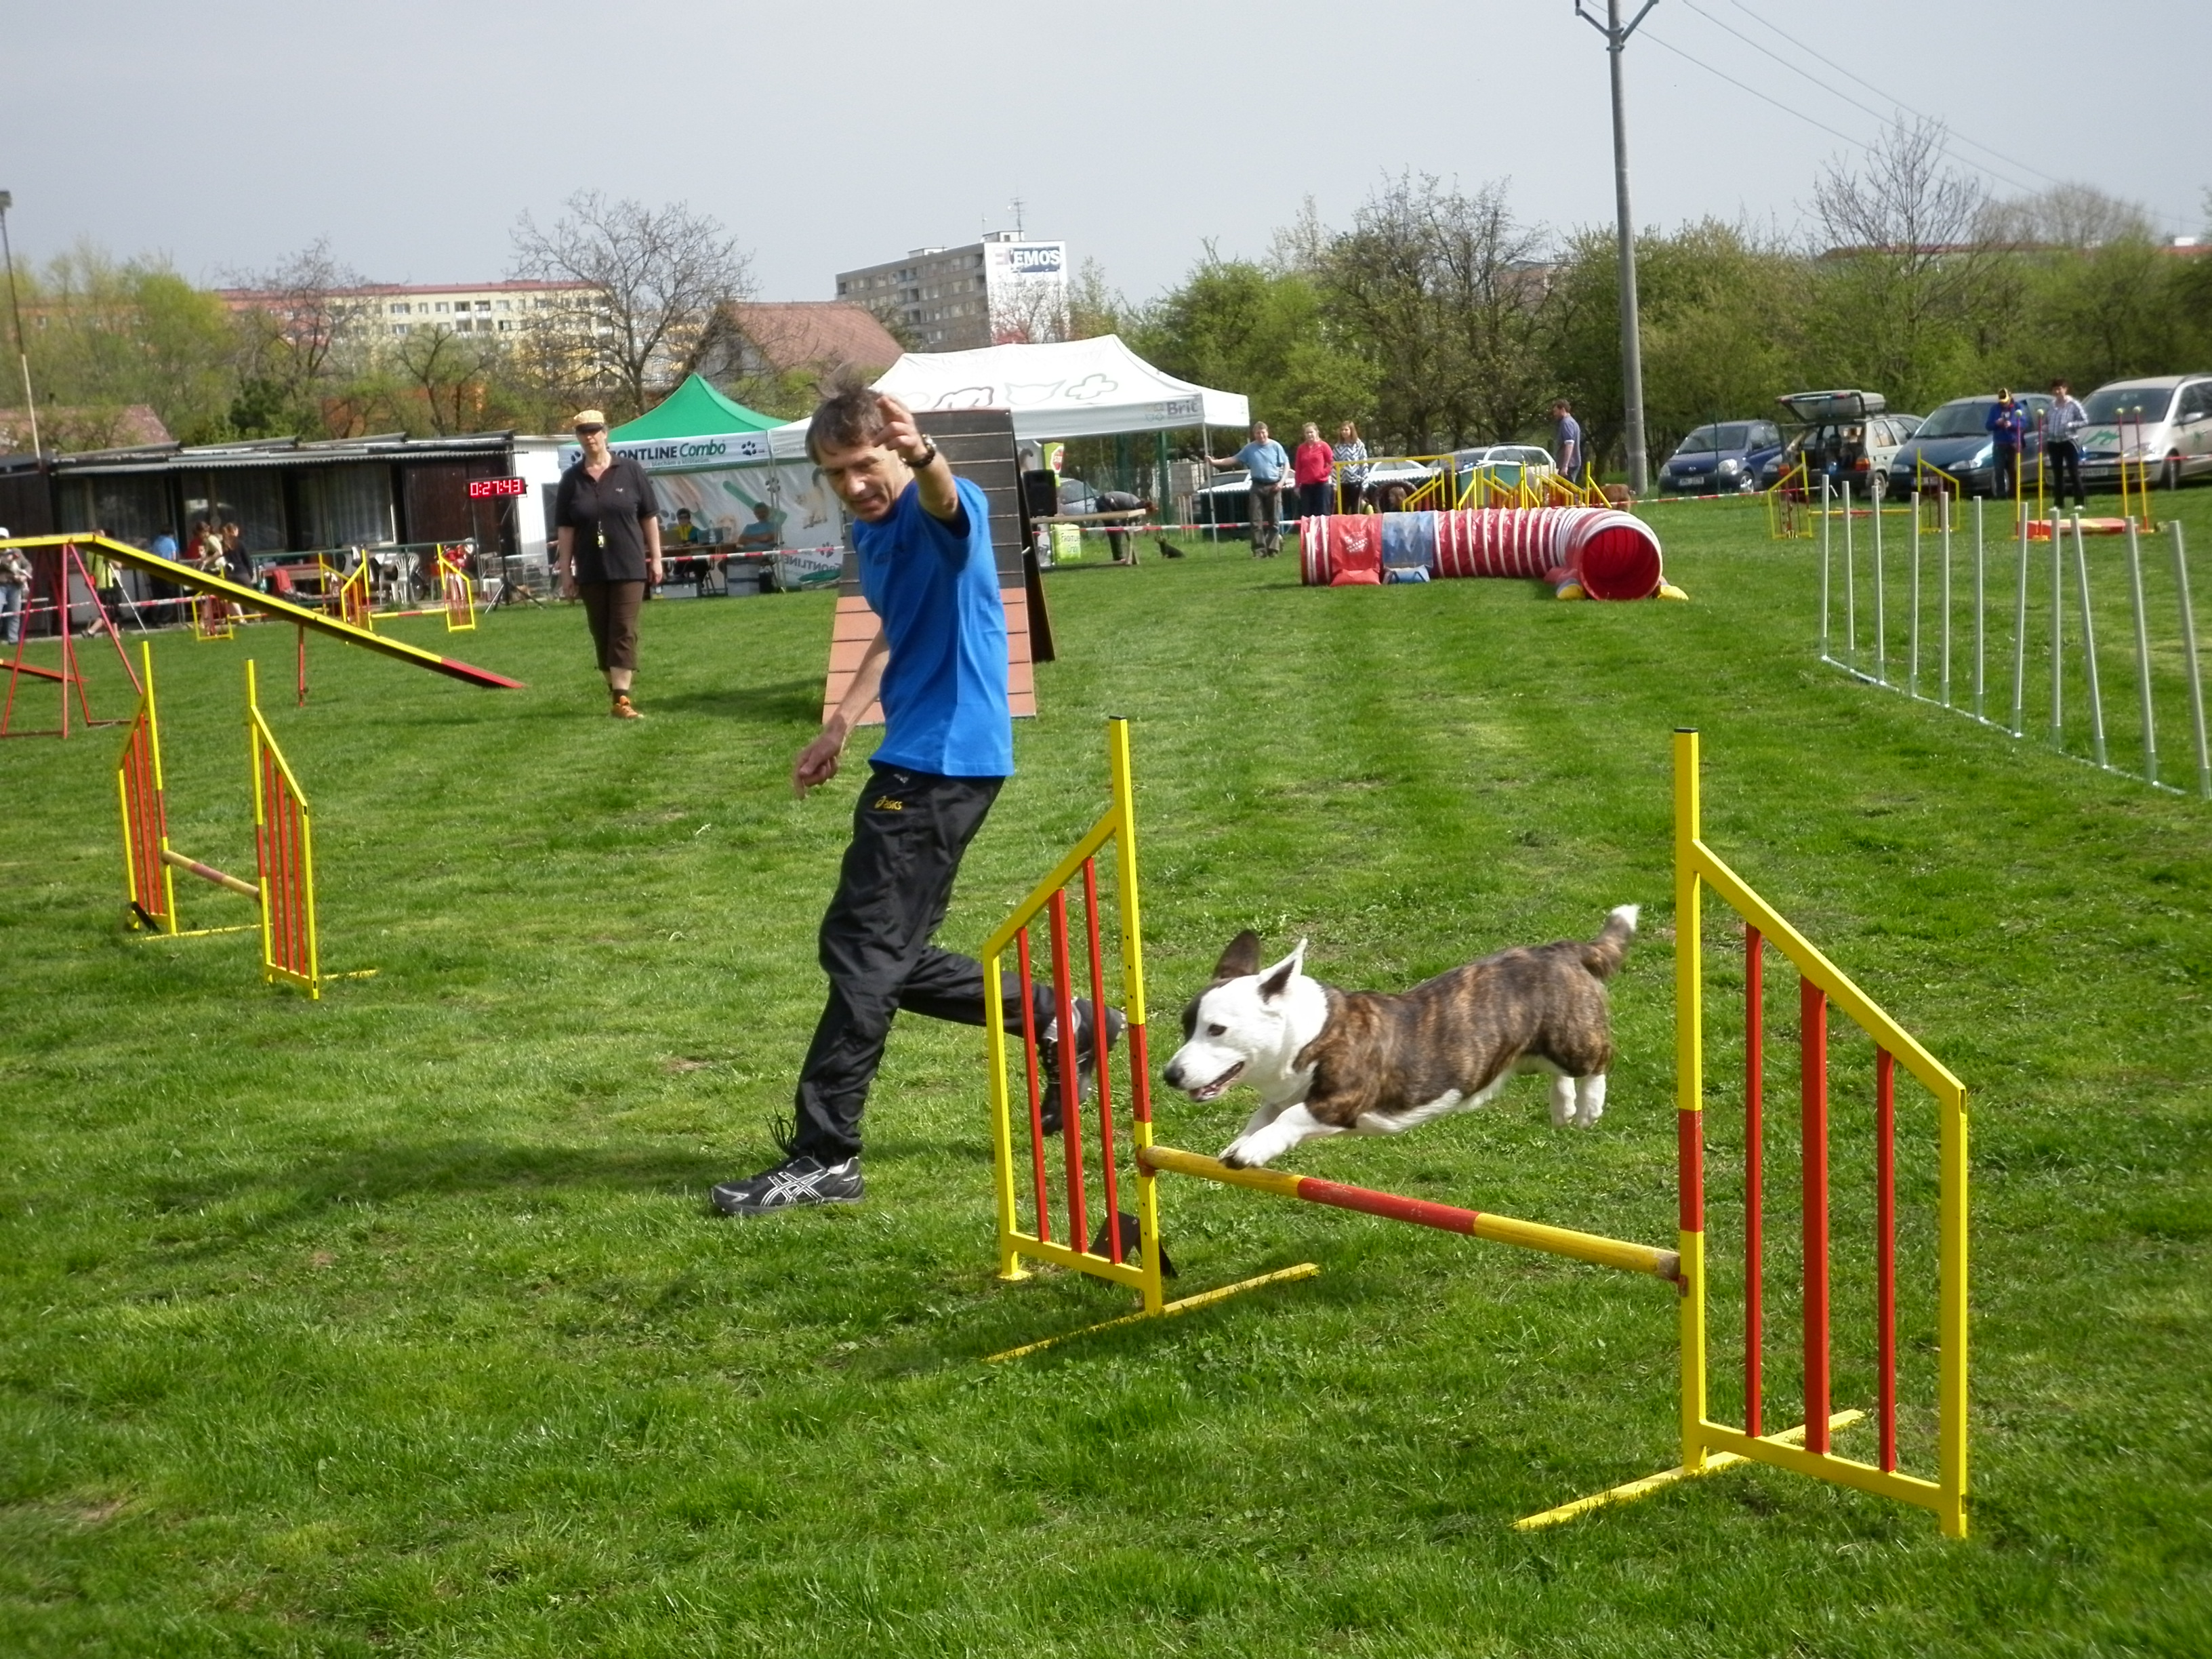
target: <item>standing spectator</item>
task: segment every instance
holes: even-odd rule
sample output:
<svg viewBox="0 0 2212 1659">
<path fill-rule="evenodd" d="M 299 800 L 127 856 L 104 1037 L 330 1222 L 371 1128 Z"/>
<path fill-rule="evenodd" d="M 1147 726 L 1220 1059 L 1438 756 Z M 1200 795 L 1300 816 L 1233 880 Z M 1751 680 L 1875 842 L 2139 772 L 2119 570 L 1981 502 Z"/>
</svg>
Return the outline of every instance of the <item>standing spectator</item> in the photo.
<svg viewBox="0 0 2212 1659">
<path fill-rule="evenodd" d="M 1334 458 L 1333 449 L 1321 439 L 1316 422 L 1309 422 L 1303 425 L 1301 440 L 1293 458 L 1293 477 L 1298 491 L 1298 518 L 1327 516 L 1330 510 Z"/>
<path fill-rule="evenodd" d="M 167 608 L 181 591 L 177 584 L 148 574 L 145 578 L 148 599 L 152 602 L 157 617 L 168 615 Z M 179 556 L 178 539 L 165 528 L 157 532 L 149 549 L 155 556 L 171 562 L 178 562 Z"/>
<path fill-rule="evenodd" d="M 251 556 L 244 547 L 241 527 L 234 522 L 226 522 L 222 526 L 220 532 L 223 566 L 232 580 L 242 586 L 252 586 L 255 578 Z"/>
<path fill-rule="evenodd" d="M 1265 422 L 1255 422 L 1251 428 L 1251 441 L 1230 459 L 1223 459 L 1206 454 L 1202 458 L 1217 471 L 1243 467 L 1249 473 L 1248 502 L 1253 557 L 1275 557 L 1280 544 L 1280 492 L 1291 459 L 1281 446 L 1272 439 Z"/>
<path fill-rule="evenodd" d="M 2055 505 L 2064 505 L 2069 476 L 2077 506 L 2086 507 L 2087 501 L 2081 480 L 2077 434 L 2087 422 L 2086 410 L 2081 402 L 2072 396 L 2068 382 L 2062 379 L 2051 383 L 2052 403 L 2047 417 L 2044 450 L 2045 464 L 2056 474 L 2051 495 Z"/>
<path fill-rule="evenodd" d="M 562 597 L 582 599 L 599 664 L 611 693 L 612 716 L 628 720 L 641 718 L 629 696 L 636 665 L 639 616 L 647 580 L 659 583 L 663 575 L 658 503 L 649 478 L 635 459 L 612 454 L 608 443 L 606 416 L 597 408 L 578 411 L 573 425 L 584 454 L 562 477 L 556 495 L 556 564 Z"/>
<path fill-rule="evenodd" d="M 1014 767 L 1006 625 L 983 491 L 953 471 L 903 404 L 856 385 L 844 385 L 817 408 L 806 435 L 810 458 L 852 516 L 850 547 L 876 625 L 847 690 L 795 763 L 792 782 L 799 795 L 832 780 L 854 726 L 879 696 L 885 727 L 857 799 L 838 885 L 818 932 L 818 959 L 830 981 L 828 998 L 797 1084 L 793 1124 L 780 1164 L 712 1188 L 711 1201 L 725 1214 L 749 1216 L 862 1199 L 860 1121 L 896 1015 L 902 1010 L 978 1027 L 987 1020 L 981 964 L 934 945 L 963 856 Z M 1047 1081 L 1042 1112 L 1048 1133 L 1063 1117 L 1054 1048 L 1063 1038 L 1078 1042 L 1079 1093 L 1095 1073 L 1097 1020 L 1088 1000 L 1073 1003 L 1077 1033 L 1057 1030 L 1057 994 L 1041 979 L 1032 981 L 1030 1003 Z M 1004 975 L 1009 1028 L 1022 1029 L 1019 980 Z M 1109 1048 L 1127 1022 L 1111 1010 L 1103 1018 Z"/>
<path fill-rule="evenodd" d="M 1109 522 L 1103 529 L 1112 562 L 1118 565 L 1136 563 L 1133 532 L 1125 526 L 1130 521 L 1122 521 L 1121 526 Z M 1104 513 L 1127 512 L 1147 508 L 1149 504 L 1134 493 L 1122 490 L 1106 490 L 1095 496 L 1095 511 Z"/>
<path fill-rule="evenodd" d="M 1582 429 L 1572 414 L 1570 401 L 1562 398 L 1555 401 L 1552 409 L 1555 427 L 1553 448 L 1559 473 L 1571 481 L 1579 477 L 1584 462 Z"/>
<path fill-rule="evenodd" d="M 1347 420 L 1340 424 L 1339 438 L 1332 448 L 1339 490 L 1338 513 L 1354 515 L 1361 511 L 1364 491 L 1370 472 L 1367 449 L 1354 422 Z"/>
<path fill-rule="evenodd" d="M 2027 422 L 2025 413 L 2016 404 L 2009 389 L 2000 389 L 1997 400 L 1985 419 L 1985 428 L 1991 436 L 1992 493 L 1998 499 L 2009 499 L 2016 493 L 2019 483 L 2019 461 Z"/>
<path fill-rule="evenodd" d="M 20 642 L 25 607 L 33 580 L 32 566 L 20 548 L 0 548 L 0 632 L 4 632 L 4 643 L 12 646 Z M 0 539 L 9 535 L 5 526 L 0 526 Z"/>
</svg>

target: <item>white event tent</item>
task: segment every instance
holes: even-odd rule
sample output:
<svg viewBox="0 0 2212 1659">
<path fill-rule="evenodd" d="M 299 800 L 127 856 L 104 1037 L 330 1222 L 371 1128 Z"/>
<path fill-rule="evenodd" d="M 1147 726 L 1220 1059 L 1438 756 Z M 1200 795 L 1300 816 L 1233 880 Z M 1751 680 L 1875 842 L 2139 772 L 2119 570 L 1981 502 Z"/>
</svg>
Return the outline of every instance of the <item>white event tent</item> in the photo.
<svg viewBox="0 0 2212 1659">
<path fill-rule="evenodd" d="M 1017 438 L 1042 441 L 1169 431 L 1197 428 L 1242 428 L 1249 422 L 1249 405 L 1245 395 L 1203 387 L 1172 377 L 1138 357 L 1116 335 L 1061 343 L 1002 345 L 952 353 L 905 353 L 874 385 L 915 410 L 1010 408 Z M 777 428 L 773 437 L 777 458 L 804 456 L 804 421 Z"/>
</svg>

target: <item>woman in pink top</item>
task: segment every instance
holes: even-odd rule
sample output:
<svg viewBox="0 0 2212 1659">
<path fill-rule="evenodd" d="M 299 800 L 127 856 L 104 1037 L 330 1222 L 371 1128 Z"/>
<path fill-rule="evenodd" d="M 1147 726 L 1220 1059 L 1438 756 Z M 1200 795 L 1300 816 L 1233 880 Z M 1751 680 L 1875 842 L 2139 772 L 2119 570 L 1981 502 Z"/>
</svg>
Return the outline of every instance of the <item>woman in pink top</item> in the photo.
<svg viewBox="0 0 2212 1659">
<path fill-rule="evenodd" d="M 1292 456 L 1292 472 L 1299 499 L 1298 517 L 1325 516 L 1329 513 L 1334 456 L 1331 447 L 1321 439 L 1316 422 L 1304 424 L 1301 439 Z"/>
</svg>

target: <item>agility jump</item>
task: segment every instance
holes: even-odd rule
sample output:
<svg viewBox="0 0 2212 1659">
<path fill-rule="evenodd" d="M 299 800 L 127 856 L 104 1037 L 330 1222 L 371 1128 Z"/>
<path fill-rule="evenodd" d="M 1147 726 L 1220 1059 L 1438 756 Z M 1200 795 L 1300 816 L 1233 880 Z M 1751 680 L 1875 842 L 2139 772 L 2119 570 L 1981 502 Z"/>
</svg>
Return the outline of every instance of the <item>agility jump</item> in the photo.
<svg viewBox="0 0 2212 1659">
<path fill-rule="evenodd" d="M 1316 1275 L 1311 1261 L 1174 1301 L 1165 1299 L 1157 1180 L 1167 1173 L 1338 1207 L 1630 1272 L 1676 1287 L 1680 1365 L 1681 1462 L 1674 1468 L 1519 1521 L 1521 1528 L 1540 1528 L 1744 1462 L 1759 1462 L 1931 1510 L 1950 1536 L 1966 1533 L 1966 1178 L 1965 1091 L 1959 1081 L 1708 848 L 1700 837 L 1698 733 L 1675 734 L 1678 1242 L 1674 1250 L 1269 1170 L 1231 1168 L 1212 1158 L 1155 1144 L 1151 1098 L 1133 788 L 1127 721 L 1108 723 L 1110 806 L 982 947 L 1000 1278 L 1028 1278 L 1024 1261 L 1045 1261 L 1136 1291 L 1138 1312 L 989 1356 L 1010 1360 L 1094 1331 L 1191 1311 L 1250 1289 Z M 1747 934 L 1745 1421 L 1723 1425 L 1709 1413 L 1705 1182 L 1702 891 L 1710 886 L 1745 921 Z M 1877 1462 L 1869 1464 L 1837 1454 L 1831 1436 L 1866 1413 L 1831 1407 L 1827 1018 L 1832 1002 L 1875 1042 Z M 1763 961 L 1770 942 L 1802 975 L 1803 1424 L 1773 1432 L 1764 1428 Z M 1899 1060 L 1935 1098 L 1939 1109 L 1937 1472 L 1933 1480 L 1902 1471 L 1898 1450 L 1895 1068 Z M 1115 1056 L 1098 1062 L 1094 1124 L 1069 1109 L 1058 1160 L 1048 1160 L 1042 1121 L 1039 1034 L 1029 1015 L 1033 925 L 1045 920 L 1062 1029 L 1073 1029 L 1071 889 L 1079 885 L 1092 1002 L 1109 1005 L 1110 955 L 1128 1023 L 1122 1070 L 1129 1107 L 1125 1140 L 1115 1119 Z M 1010 951 L 1023 998 L 1019 1082 L 1013 1079 L 998 987 Z M 1074 1044 L 1061 1044 L 1061 1098 L 1079 1100 Z M 1101 904 L 1098 864 L 1110 846 L 1116 893 L 1112 912 Z M 1026 1103 L 1028 1157 L 1017 1167 L 1017 1102 Z M 1131 1210 L 1123 1211 L 1123 1170 L 1135 1173 Z M 1096 1133 L 1096 1175 L 1085 1168 L 1086 1140 Z"/>
<path fill-rule="evenodd" d="M 368 627 L 309 609 L 185 564 L 165 559 L 106 537 L 60 535 L 8 539 L 0 544 L 24 548 L 58 546 L 70 551 L 90 546 L 118 563 L 199 592 L 259 611 L 268 617 L 487 689 L 521 689 L 522 683 L 487 670 L 373 633 Z"/>
<path fill-rule="evenodd" d="M 294 984 L 315 1000 L 329 978 L 367 975 L 326 975 L 320 971 L 315 904 L 312 820 L 307 802 L 258 707 L 253 662 L 246 663 L 246 709 L 254 806 L 257 880 L 250 882 L 173 849 L 168 842 L 161 741 L 150 647 L 141 642 L 142 695 L 116 768 L 130 925 L 173 938 L 243 931 L 253 924 L 187 930 L 181 928 L 173 876 L 179 870 L 258 903 L 264 981 Z"/>
</svg>

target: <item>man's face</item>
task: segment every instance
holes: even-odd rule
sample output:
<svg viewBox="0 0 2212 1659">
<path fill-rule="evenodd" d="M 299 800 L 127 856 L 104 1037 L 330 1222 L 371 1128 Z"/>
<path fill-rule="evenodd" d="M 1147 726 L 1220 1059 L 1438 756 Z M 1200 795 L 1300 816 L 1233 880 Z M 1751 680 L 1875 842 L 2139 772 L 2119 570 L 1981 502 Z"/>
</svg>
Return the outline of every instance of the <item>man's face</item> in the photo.
<svg viewBox="0 0 2212 1659">
<path fill-rule="evenodd" d="M 817 456 L 817 466 L 847 509 L 858 520 L 877 523 L 888 517 L 912 475 L 893 451 L 882 445 L 870 444 L 843 447 L 824 447 Z"/>
<path fill-rule="evenodd" d="M 1269 429 L 1264 422 L 1255 423 L 1251 429 L 1252 439 L 1256 441 L 1267 441 L 1270 436 Z"/>
</svg>

